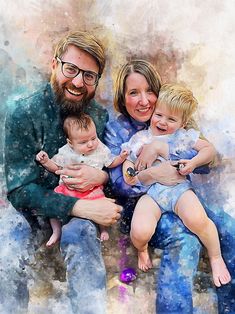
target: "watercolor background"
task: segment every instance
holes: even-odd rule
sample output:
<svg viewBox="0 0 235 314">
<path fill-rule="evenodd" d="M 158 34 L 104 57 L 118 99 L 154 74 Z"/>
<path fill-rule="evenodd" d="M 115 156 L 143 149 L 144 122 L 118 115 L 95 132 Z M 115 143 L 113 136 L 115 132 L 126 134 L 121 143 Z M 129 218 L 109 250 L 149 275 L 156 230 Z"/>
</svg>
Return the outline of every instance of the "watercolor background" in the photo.
<svg viewBox="0 0 235 314">
<path fill-rule="evenodd" d="M 205 177 L 195 177 L 195 183 L 200 191 L 203 183 L 204 195 L 208 198 L 217 198 L 220 204 L 224 205 L 225 210 L 235 217 L 235 195 L 234 191 L 235 173 L 235 117 L 234 97 L 235 85 L 235 21 L 234 17 L 235 11 L 234 1 L 227 0 L 223 1 L 211 0 L 198 1 L 190 0 L 131 0 L 127 1 L 121 0 L 57 0 L 52 1 L 36 0 L 0 0 L 0 132 L 1 136 L 0 145 L 1 198 L 5 200 L 5 190 L 3 165 L 4 161 L 3 146 L 4 131 L 3 124 L 6 102 L 24 93 L 26 87 L 30 90 L 34 90 L 41 81 L 49 77 L 52 54 L 52 45 L 61 35 L 69 30 L 79 29 L 91 31 L 102 40 L 107 49 L 107 67 L 98 87 L 97 98 L 110 108 L 112 107 L 112 84 L 120 65 L 132 57 L 140 57 L 149 60 L 156 66 L 165 82 L 177 82 L 185 84 L 193 90 L 194 94 L 199 101 L 199 112 L 198 117 L 201 130 L 208 139 L 214 143 L 219 154 L 220 163 L 215 172 Z M 2 201 L 2 215 L 5 208 Z"/>
</svg>

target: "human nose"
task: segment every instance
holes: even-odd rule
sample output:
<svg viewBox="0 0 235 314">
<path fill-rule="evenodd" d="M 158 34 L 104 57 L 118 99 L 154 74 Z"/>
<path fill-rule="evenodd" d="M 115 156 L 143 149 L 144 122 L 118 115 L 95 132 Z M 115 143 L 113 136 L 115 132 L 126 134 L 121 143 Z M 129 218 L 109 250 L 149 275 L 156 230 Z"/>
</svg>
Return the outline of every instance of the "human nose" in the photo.
<svg viewBox="0 0 235 314">
<path fill-rule="evenodd" d="M 89 148 L 93 147 L 93 143 L 92 140 L 90 141 L 88 141 L 87 145 Z"/>
<path fill-rule="evenodd" d="M 161 117 L 159 120 L 159 124 L 162 125 L 166 125 L 166 118 L 165 117 Z"/>
<path fill-rule="evenodd" d="M 145 106 L 146 105 L 148 105 L 149 101 L 147 96 L 146 93 L 142 93 L 140 99 L 140 103 Z"/>
<path fill-rule="evenodd" d="M 72 80 L 73 85 L 77 87 L 79 87 L 84 86 L 83 75 L 82 71 L 80 71 Z"/>
</svg>

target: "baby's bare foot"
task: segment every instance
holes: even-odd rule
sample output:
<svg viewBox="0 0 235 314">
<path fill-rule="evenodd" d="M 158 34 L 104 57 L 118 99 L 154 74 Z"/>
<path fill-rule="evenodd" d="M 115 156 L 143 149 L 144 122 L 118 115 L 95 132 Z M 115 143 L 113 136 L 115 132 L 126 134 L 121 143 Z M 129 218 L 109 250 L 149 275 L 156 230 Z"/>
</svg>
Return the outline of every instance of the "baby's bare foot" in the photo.
<svg viewBox="0 0 235 314">
<path fill-rule="evenodd" d="M 222 283 L 223 286 L 231 281 L 231 277 L 229 272 L 226 266 L 222 257 L 211 257 L 210 260 L 212 271 L 213 278 L 214 284 L 218 287 L 220 287 Z"/>
<path fill-rule="evenodd" d="M 101 231 L 100 238 L 101 241 L 107 241 L 109 239 L 109 235 L 107 231 Z"/>
<path fill-rule="evenodd" d="M 60 235 L 59 235 L 55 233 L 53 233 L 49 239 L 46 244 L 46 248 L 47 247 L 49 248 L 54 246 L 60 239 Z"/>
<path fill-rule="evenodd" d="M 138 251 L 138 265 L 139 269 L 140 269 L 145 272 L 152 268 L 153 267 L 152 262 L 149 255 L 147 248 L 146 250 L 142 251 Z"/>
</svg>

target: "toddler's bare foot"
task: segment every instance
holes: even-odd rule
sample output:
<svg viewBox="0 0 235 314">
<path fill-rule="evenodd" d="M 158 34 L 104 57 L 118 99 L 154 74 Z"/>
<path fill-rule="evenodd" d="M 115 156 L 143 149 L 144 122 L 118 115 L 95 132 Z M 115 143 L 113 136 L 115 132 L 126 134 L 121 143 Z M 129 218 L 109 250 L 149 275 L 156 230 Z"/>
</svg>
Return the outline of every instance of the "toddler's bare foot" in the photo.
<svg viewBox="0 0 235 314">
<path fill-rule="evenodd" d="M 54 246 L 60 239 L 60 235 L 56 233 L 53 233 L 46 244 L 46 248 L 47 247 L 49 248 Z"/>
<path fill-rule="evenodd" d="M 100 239 L 102 241 L 107 241 L 109 239 L 109 235 L 107 231 L 103 230 L 102 232 L 101 230 Z"/>
<path fill-rule="evenodd" d="M 142 251 L 138 251 L 138 265 L 139 269 L 140 269 L 145 272 L 152 268 L 153 267 L 152 262 L 149 255 L 147 248 L 146 250 Z"/>
<path fill-rule="evenodd" d="M 231 281 L 231 277 L 229 272 L 226 266 L 222 257 L 211 257 L 210 260 L 212 271 L 213 279 L 215 286 L 220 287 L 222 283 L 223 286 Z"/>
</svg>

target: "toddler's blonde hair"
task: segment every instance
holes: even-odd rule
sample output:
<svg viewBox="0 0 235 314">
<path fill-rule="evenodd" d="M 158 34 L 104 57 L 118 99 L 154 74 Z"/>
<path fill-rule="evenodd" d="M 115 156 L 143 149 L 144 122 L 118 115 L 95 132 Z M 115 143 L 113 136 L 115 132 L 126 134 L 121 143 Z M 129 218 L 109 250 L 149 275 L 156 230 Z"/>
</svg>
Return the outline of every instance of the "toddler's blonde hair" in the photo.
<svg viewBox="0 0 235 314">
<path fill-rule="evenodd" d="M 178 112 L 182 113 L 182 120 L 183 124 L 186 129 L 193 128 L 199 129 L 198 128 L 195 121 L 193 115 L 197 109 L 198 103 L 192 92 L 188 89 L 183 86 L 175 84 L 163 84 L 160 89 L 160 90 L 156 106 L 156 109 L 159 104 L 163 104 L 167 106 L 171 112 Z"/>
</svg>

